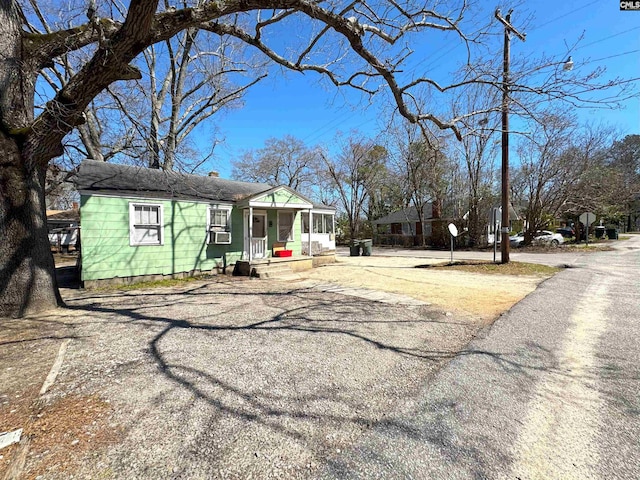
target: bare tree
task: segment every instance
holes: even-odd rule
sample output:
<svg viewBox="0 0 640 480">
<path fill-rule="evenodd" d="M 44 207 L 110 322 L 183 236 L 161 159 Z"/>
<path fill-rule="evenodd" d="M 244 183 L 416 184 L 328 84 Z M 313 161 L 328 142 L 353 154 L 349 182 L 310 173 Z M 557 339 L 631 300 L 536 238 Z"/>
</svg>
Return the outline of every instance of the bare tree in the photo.
<svg viewBox="0 0 640 480">
<path fill-rule="evenodd" d="M 432 242 L 439 243 L 441 226 L 439 222 L 443 215 L 443 210 L 446 200 L 452 201 L 452 166 L 446 153 L 446 147 L 447 143 L 444 137 L 439 138 L 427 131 L 410 124 L 403 122 L 392 133 L 393 152 L 393 170 L 400 180 L 404 193 L 405 205 L 410 205 L 414 207 L 421 222 L 423 235 L 422 242 L 426 244 L 425 236 L 428 230 L 426 226 L 427 213 L 432 218 L 431 230 Z"/>
<path fill-rule="evenodd" d="M 536 231 L 547 226 L 548 221 L 565 213 L 579 213 L 593 206 L 587 204 L 581 193 L 595 188 L 587 186 L 592 182 L 592 174 L 601 164 L 604 149 L 610 137 L 610 131 L 604 128 L 581 128 L 572 116 L 550 112 L 545 115 L 543 120 L 533 124 L 534 130 L 531 135 L 521 139 L 517 149 L 519 154 L 520 166 L 512 183 L 512 198 L 522 206 L 527 225 L 525 231 L 525 244 L 530 243 Z"/>
<path fill-rule="evenodd" d="M 365 214 L 367 222 L 371 221 L 382 216 L 387 213 L 387 206 L 393 193 L 388 166 L 389 155 L 387 149 L 381 145 L 374 144 L 369 152 L 369 165 L 364 184 L 367 195 Z M 370 228 L 370 223 L 366 226 Z"/>
<path fill-rule="evenodd" d="M 258 62 L 245 58 L 243 43 L 233 38 L 205 35 L 196 27 L 191 27 L 164 41 L 146 48 L 141 56 L 132 62 L 144 75 L 139 81 L 110 85 L 90 103 L 84 113 L 85 120 L 65 142 L 66 155 L 75 166 L 74 157 L 106 161 L 115 157 L 154 168 L 173 169 L 178 158 L 180 170 L 193 170 L 210 158 L 217 141 L 212 133 L 210 147 L 207 152 L 199 152 L 188 139 L 193 130 L 219 111 L 236 106 L 246 90 L 267 75 Z M 54 91 L 59 91 L 88 59 L 72 52 L 62 56 L 43 72 L 43 77 Z M 47 20 L 40 5 L 32 1 L 35 16 L 41 26 L 40 30 L 31 25 L 32 33 L 52 33 L 54 29 Z M 241 84 L 238 80 L 248 75 L 255 77 Z M 200 0 L 195 6 L 202 5 L 204 1 Z M 65 24 L 58 22 L 58 27 Z"/>
<path fill-rule="evenodd" d="M 319 149 L 307 147 L 304 142 L 290 135 L 286 135 L 282 139 L 270 138 L 265 141 L 265 147 L 258 150 L 250 150 L 242 154 L 241 158 L 232 162 L 232 177 L 239 180 L 267 183 L 273 185 L 286 185 L 308 195 L 310 194 L 317 182 L 317 172 L 320 166 L 321 158 Z"/>
<path fill-rule="evenodd" d="M 625 136 L 625 137 L 615 142 L 607 152 L 607 158 L 608 170 L 613 173 L 613 178 L 620 178 L 619 187 L 611 190 L 617 192 L 615 204 L 621 206 L 622 214 L 628 230 L 638 229 L 640 216 L 640 135 L 634 134 Z M 610 215 L 611 219 L 615 215 Z"/>
<path fill-rule="evenodd" d="M 36 22 L 38 0 L 0 0 L 0 150 L 3 160 L 0 170 L 0 231 L 5 239 L 0 246 L 0 315 L 16 315 L 61 304 L 54 277 L 54 267 L 47 240 L 44 203 L 45 174 L 49 161 L 64 153 L 64 139 L 77 127 L 87 122 L 84 113 L 92 102 L 115 82 L 141 79 L 143 73 L 132 63 L 146 48 L 169 40 L 187 29 L 196 28 L 221 36 L 232 37 L 254 48 L 281 68 L 317 74 L 336 87 L 351 87 L 369 96 L 383 90 L 394 102 L 400 115 L 414 123 L 431 123 L 454 132 L 460 138 L 457 122 L 462 118 L 445 119 L 421 108 L 415 97 L 426 86 L 441 92 L 486 79 L 472 72 L 465 79 L 444 86 L 432 79 L 407 76 L 403 69 L 412 52 L 409 46 L 427 31 L 450 32 L 472 52 L 473 43 L 482 41 L 488 31 L 468 36 L 461 29 L 469 7 L 464 0 L 456 4 L 410 0 L 318 3 L 306 0 L 232 0 L 224 2 L 183 2 L 181 8 L 159 8 L 159 0 L 132 0 L 123 6 L 118 2 L 106 0 L 100 7 L 87 9 L 83 0 L 69 0 L 76 15 L 70 19 L 68 27 L 42 33 L 30 27 Z M 35 94 L 39 76 L 57 60 L 77 53 L 77 67 L 58 91 L 40 91 L 43 100 L 41 109 L 35 110 Z M 301 35 L 289 38 L 281 34 L 287 27 L 300 26 Z M 560 96 L 563 92 L 552 82 L 547 85 L 550 95 Z M 579 92 L 568 92 L 572 99 L 579 98 Z M 545 89 L 537 88 L 536 93 L 543 94 Z"/>
<path fill-rule="evenodd" d="M 327 155 L 323 155 L 327 175 L 331 179 L 339 200 L 338 204 L 346 216 L 349 229 L 349 234 L 351 239 L 357 238 L 361 230 L 362 224 L 362 216 L 366 211 L 371 192 L 375 190 L 375 185 L 379 185 L 380 179 L 385 175 L 384 154 L 385 149 L 374 142 L 355 135 L 351 135 L 342 141 L 340 151 L 332 160 Z"/>
<path fill-rule="evenodd" d="M 415 208 L 422 227 L 422 233 L 426 232 L 425 223 L 428 204 L 432 200 L 429 188 L 431 180 L 431 174 L 429 164 L 422 155 L 425 151 L 420 147 L 422 132 L 414 126 L 402 122 L 392 133 L 393 154 L 392 163 L 393 171 L 400 182 L 403 199 L 403 208 L 411 205 Z M 413 236 L 419 233 L 413 227 L 413 223 L 409 222 Z M 422 241 L 425 245 L 425 238 L 423 234 Z M 429 209 L 429 217 L 432 211 Z"/>
<path fill-rule="evenodd" d="M 632 228 L 632 215 L 637 213 L 634 208 L 640 186 L 640 135 L 629 135 L 620 140 L 615 141 L 609 146 L 605 145 L 612 135 L 610 129 L 598 128 L 591 128 L 581 135 L 582 141 L 566 154 L 581 157 L 590 156 L 589 166 L 575 181 L 570 195 L 563 208 L 563 214 L 577 218 L 584 211 L 591 211 L 612 224 L 625 223 L 628 229 Z"/>
<path fill-rule="evenodd" d="M 174 169 L 178 156 L 182 156 L 181 168 L 192 170 L 208 159 L 217 143 L 211 135 L 212 144 L 208 155 L 191 158 L 188 139 L 195 128 L 221 110 L 237 105 L 245 91 L 267 75 L 256 66 L 252 66 L 252 73 L 257 77 L 243 85 L 238 85 L 230 81 L 230 77 L 245 75 L 247 66 L 240 64 L 241 53 L 235 54 L 241 47 L 222 36 L 216 45 L 211 38 L 202 39 L 203 34 L 197 27 L 189 28 L 158 46 L 152 45 L 143 52 L 147 82 L 136 82 L 136 89 L 139 97 L 145 98 L 148 103 L 147 119 L 128 114 L 129 110 L 126 105 L 119 104 L 140 137 L 146 144 L 144 150 L 138 154 L 145 157 L 151 168 Z"/>
<path fill-rule="evenodd" d="M 454 101 L 452 107 L 454 116 L 459 116 L 461 112 L 478 111 L 485 111 L 484 115 L 471 118 L 465 118 L 461 123 L 462 141 L 452 145 L 456 154 L 460 159 L 465 175 L 467 191 L 467 219 L 469 242 L 471 246 L 479 244 L 484 233 L 488 218 L 488 212 L 496 200 L 494 162 L 497 150 L 497 138 L 494 134 L 499 130 L 500 119 L 496 112 L 492 112 L 492 106 L 499 105 L 498 90 L 487 85 L 475 84 L 466 87 Z"/>
</svg>

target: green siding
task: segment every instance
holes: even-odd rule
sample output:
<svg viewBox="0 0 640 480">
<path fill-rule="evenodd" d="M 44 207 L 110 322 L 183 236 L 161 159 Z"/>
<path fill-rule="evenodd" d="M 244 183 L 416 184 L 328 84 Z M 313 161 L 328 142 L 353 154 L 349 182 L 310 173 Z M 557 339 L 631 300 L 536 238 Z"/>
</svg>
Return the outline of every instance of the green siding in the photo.
<svg viewBox="0 0 640 480">
<path fill-rule="evenodd" d="M 81 196 L 82 280 L 92 280 L 143 275 L 162 274 L 166 275 L 194 270 L 207 270 L 232 263 L 242 255 L 242 212 L 233 210 L 231 219 L 232 245 L 208 245 L 206 228 L 208 204 L 184 201 L 146 200 L 97 196 Z M 164 236 L 164 245 L 130 246 L 129 231 L 129 202 L 163 204 Z"/>
<path fill-rule="evenodd" d="M 185 201 L 158 200 L 97 196 L 81 196 L 81 209 L 82 280 L 95 280 L 146 275 L 167 275 L 195 270 L 206 271 L 216 267 L 226 267 L 241 259 L 244 247 L 243 222 L 243 210 L 233 208 L 231 215 L 232 244 L 228 245 L 207 244 L 207 209 L 210 204 Z M 164 245 L 130 246 L 129 217 L 129 206 L 130 202 L 159 204 L 163 205 Z M 277 240 L 277 209 L 267 209 L 268 256 L 271 255 L 273 245 Z M 301 255 L 301 214 L 297 210 L 294 222 L 294 240 L 286 243 L 287 248 L 293 250 L 293 255 Z"/>
<path fill-rule="evenodd" d="M 295 240 L 286 242 L 286 248 L 292 250 L 294 255 L 301 255 L 302 246 L 301 241 L 301 230 L 302 224 L 300 211 L 295 212 L 293 238 Z M 278 210 L 267 210 L 267 219 L 269 227 L 268 228 L 268 234 L 267 245 L 269 252 L 269 256 L 271 256 L 274 243 L 278 243 L 277 233 L 277 214 Z"/>
</svg>

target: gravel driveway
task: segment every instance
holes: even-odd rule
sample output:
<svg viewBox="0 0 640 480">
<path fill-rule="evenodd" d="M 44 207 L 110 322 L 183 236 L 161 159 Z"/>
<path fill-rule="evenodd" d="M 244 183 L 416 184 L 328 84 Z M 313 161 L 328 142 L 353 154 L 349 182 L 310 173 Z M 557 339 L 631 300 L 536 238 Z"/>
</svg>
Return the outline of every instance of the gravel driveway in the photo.
<svg viewBox="0 0 640 480">
<path fill-rule="evenodd" d="M 186 283 L 178 287 L 121 292 L 79 294 L 67 301 L 74 311 L 62 313 L 74 332 L 59 377 L 47 397 L 49 411 L 65 399 L 86 399 L 89 406 L 74 435 L 61 437 L 58 456 L 34 447 L 26 465 L 26 474 L 40 473 L 45 478 L 154 478 L 314 478 L 319 470 L 333 462 L 368 429 L 392 424 L 412 409 L 415 396 L 437 369 L 464 347 L 480 328 L 475 321 L 425 306 L 400 306 L 314 290 L 302 283 L 221 279 Z"/>
</svg>

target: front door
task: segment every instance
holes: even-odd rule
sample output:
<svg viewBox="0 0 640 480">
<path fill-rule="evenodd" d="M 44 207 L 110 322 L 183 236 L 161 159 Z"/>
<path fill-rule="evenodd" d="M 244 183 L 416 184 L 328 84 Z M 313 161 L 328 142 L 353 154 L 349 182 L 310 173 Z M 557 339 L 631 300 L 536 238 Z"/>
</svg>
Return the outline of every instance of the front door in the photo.
<svg viewBox="0 0 640 480">
<path fill-rule="evenodd" d="M 266 258 L 267 254 L 267 227 L 266 222 L 267 216 L 265 212 L 253 212 L 251 223 L 251 238 L 249 238 L 249 214 L 248 210 L 245 210 L 244 215 L 244 254 L 245 258 L 249 258 L 248 252 L 251 251 L 251 258 L 254 259 Z"/>
</svg>

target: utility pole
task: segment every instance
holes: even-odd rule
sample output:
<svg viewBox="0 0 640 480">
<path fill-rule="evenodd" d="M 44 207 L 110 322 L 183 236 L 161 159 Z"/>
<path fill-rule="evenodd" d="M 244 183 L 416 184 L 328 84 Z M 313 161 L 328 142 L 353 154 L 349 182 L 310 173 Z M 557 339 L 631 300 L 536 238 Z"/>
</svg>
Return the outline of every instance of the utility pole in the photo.
<svg viewBox="0 0 640 480">
<path fill-rule="evenodd" d="M 501 263 L 509 263 L 509 213 L 510 209 L 509 194 L 509 123 L 508 119 L 509 101 L 509 77 L 510 55 L 510 34 L 514 33 L 520 40 L 525 41 L 525 35 L 516 30 L 511 24 L 511 17 L 512 9 L 507 13 L 506 17 L 502 17 L 498 8 L 495 12 L 495 16 L 504 26 L 503 72 L 502 99 L 502 166 L 501 170 L 502 176 L 502 196 L 501 200 L 502 208 L 501 231 Z"/>
</svg>

